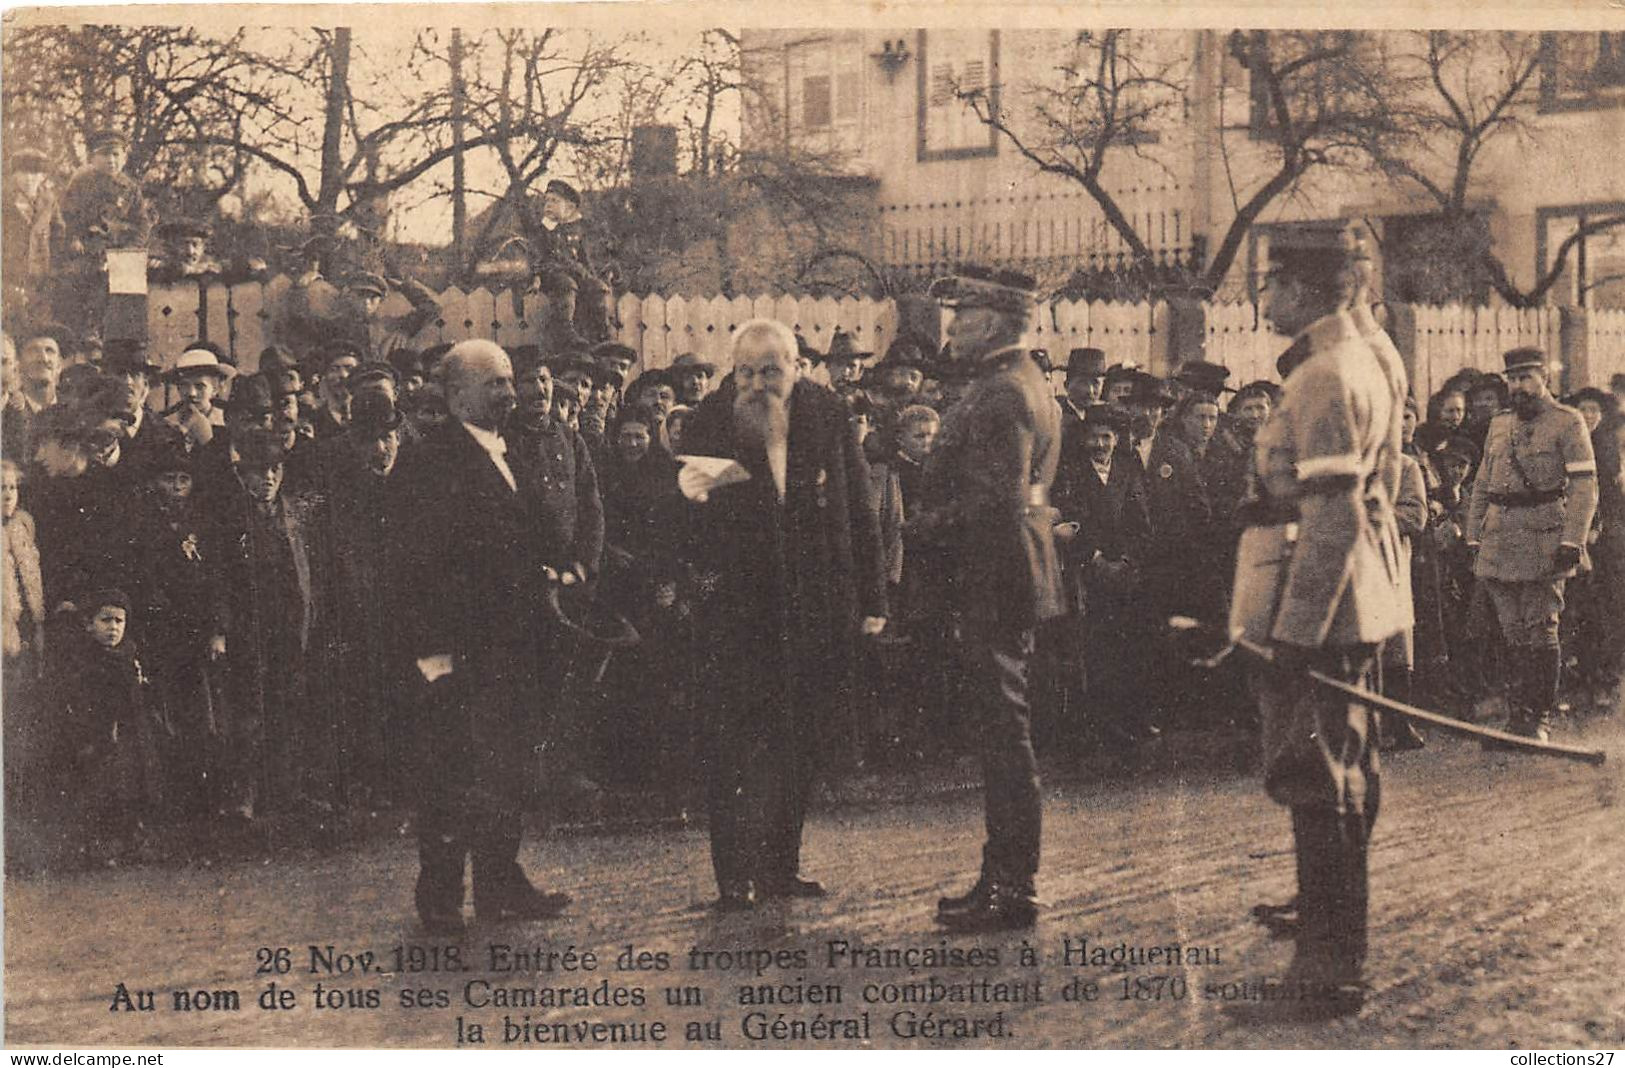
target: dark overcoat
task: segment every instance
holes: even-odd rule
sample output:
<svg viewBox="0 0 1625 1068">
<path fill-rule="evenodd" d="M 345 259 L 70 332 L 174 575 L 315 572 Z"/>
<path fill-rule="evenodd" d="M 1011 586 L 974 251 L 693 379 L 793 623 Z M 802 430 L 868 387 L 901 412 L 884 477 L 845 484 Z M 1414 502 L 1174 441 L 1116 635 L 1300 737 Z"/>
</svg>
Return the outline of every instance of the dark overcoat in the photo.
<svg viewBox="0 0 1625 1068">
<path fill-rule="evenodd" d="M 878 518 L 870 492 L 869 468 L 851 427 L 845 403 L 828 390 L 805 381 L 795 383 L 790 400 L 785 497 L 780 502 L 764 450 L 748 448 L 736 438 L 733 409 L 735 392 L 730 379 L 702 403 L 685 432 L 685 453 L 735 459 L 751 474 L 749 481 L 715 490 L 706 502 L 693 505 L 685 556 L 699 573 L 717 578 L 705 605 L 702 632 L 711 636 L 712 664 L 722 695 L 730 708 L 790 711 L 817 715 L 825 710 L 804 707 L 840 692 L 853 667 L 859 618 L 887 614 Z"/>
<path fill-rule="evenodd" d="M 417 448 L 403 453 L 391 478 L 397 518 L 403 671 L 419 700 L 408 703 L 416 710 L 413 726 L 424 803 L 515 812 L 525 803 L 534 780 L 534 749 L 545 723 L 538 674 L 547 651 L 541 609 L 545 588 L 528 496 L 510 488 L 488 453 L 460 422 L 449 421 L 429 432 Z M 426 684 L 415 661 L 442 654 L 452 655 L 453 673 Z"/>
</svg>

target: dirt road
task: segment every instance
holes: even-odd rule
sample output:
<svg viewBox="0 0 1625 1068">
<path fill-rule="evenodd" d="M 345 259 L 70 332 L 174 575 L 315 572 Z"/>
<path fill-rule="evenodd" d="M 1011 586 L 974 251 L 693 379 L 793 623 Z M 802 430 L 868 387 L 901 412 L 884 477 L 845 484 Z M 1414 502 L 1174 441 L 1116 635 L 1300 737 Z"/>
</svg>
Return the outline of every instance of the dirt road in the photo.
<svg viewBox="0 0 1625 1068">
<path fill-rule="evenodd" d="M 1249 907 L 1292 894 L 1288 823 L 1249 780 L 1228 774 L 1131 786 L 1082 784 L 1048 788 L 1041 891 L 1048 904 L 1024 961 L 1021 938 L 941 938 L 929 920 L 937 895 L 966 885 L 978 862 L 980 810 L 976 794 L 821 814 L 809 822 L 804 870 L 832 887 L 831 897 L 720 919 L 704 908 L 714 892 L 703 830 L 527 842 L 525 860 L 537 881 L 575 896 L 567 916 L 553 923 L 472 929 L 453 960 L 410 921 L 414 851 L 404 837 L 336 854 L 204 868 L 116 870 L 8 883 L 5 904 L 5 1026 L 8 1045 L 451 1046 L 480 1026 L 489 1045 L 533 1044 L 538 1023 L 546 1040 L 576 1044 L 777 1046 L 1474 1047 L 1603 1047 L 1624 1045 L 1625 829 L 1618 806 L 1625 767 L 1625 734 L 1616 718 L 1587 739 L 1612 751 L 1605 768 L 1486 753 L 1447 739 L 1390 761 L 1372 857 L 1372 997 L 1359 1017 L 1322 1025 L 1260 1025 L 1238 1019 L 1225 1000 L 1284 966 L 1291 950 L 1248 922 Z M 1180 963 L 1159 957 L 1117 971 L 1088 965 L 1084 943 L 1110 953 L 1180 945 Z M 896 967 L 864 967 L 863 947 L 900 949 Z M 522 949 L 551 971 L 510 971 Z M 619 970 L 615 958 L 629 943 L 642 970 Z M 174 1009 L 177 990 L 206 1008 Z M 643 1009 L 593 1004 L 643 997 Z M 154 1011 L 139 1011 L 142 990 L 152 992 Z M 638 1019 L 643 1029 L 598 1027 Z"/>
</svg>

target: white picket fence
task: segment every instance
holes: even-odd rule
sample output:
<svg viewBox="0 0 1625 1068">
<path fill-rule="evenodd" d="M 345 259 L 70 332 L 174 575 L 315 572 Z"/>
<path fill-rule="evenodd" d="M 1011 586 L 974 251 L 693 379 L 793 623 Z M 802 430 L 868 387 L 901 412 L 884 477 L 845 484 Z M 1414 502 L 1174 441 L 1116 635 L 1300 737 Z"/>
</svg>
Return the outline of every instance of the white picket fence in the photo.
<svg viewBox="0 0 1625 1068">
<path fill-rule="evenodd" d="M 681 353 L 693 352 L 728 368 L 731 330 L 750 318 L 773 318 L 791 326 L 823 351 L 838 327 L 851 335 L 858 349 L 883 352 L 898 332 L 897 308 L 892 301 L 781 296 L 695 297 L 626 294 L 613 301 L 610 318 L 618 339 L 640 353 L 642 369 L 665 367 Z M 244 371 L 256 370 L 259 352 L 280 335 L 291 279 L 279 277 L 231 286 L 187 284 L 154 288 L 148 299 L 149 341 L 160 359 L 172 359 L 191 341 L 201 337 L 221 345 Z M 1498 368 L 1502 351 L 1522 345 L 1542 347 L 1558 361 L 1566 358 L 1559 309 L 1521 310 L 1502 307 L 1414 306 L 1414 337 L 1397 336 L 1412 361 L 1413 392 L 1424 398 L 1461 367 Z M 1058 364 L 1078 347 L 1103 348 L 1111 362 L 1132 362 L 1160 374 L 1194 353 L 1170 353 L 1169 307 L 1162 302 L 1126 303 L 1076 301 L 1045 304 L 1035 316 L 1028 343 L 1048 349 Z M 548 298 L 538 294 L 451 288 L 438 296 L 442 315 L 412 340 L 417 347 L 483 336 L 511 346 L 536 340 L 549 313 Z M 1232 384 L 1276 377 L 1275 362 L 1284 345 L 1250 303 L 1211 302 L 1205 305 L 1205 359 L 1230 367 Z M 1592 311 L 1586 319 L 1587 382 L 1605 385 L 1611 373 L 1625 372 L 1625 311 Z M 331 304 L 338 294 L 320 280 L 312 285 L 311 304 L 318 309 Z M 402 315 L 411 307 L 400 293 L 391 293 L 380 312 Z M 1586 384 L 1571 378 L 1569 388 Z"/>
</svg>

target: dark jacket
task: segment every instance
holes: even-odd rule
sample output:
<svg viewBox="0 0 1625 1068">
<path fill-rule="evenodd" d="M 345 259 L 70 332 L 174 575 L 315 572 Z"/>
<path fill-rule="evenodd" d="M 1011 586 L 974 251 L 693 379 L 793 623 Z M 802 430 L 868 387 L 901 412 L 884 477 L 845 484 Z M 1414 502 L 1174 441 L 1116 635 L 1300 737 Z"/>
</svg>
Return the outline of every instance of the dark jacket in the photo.
<svg viewBox="0 0 1625 1068">
<path fill-rule="evenodd" d="M 554 421 L 543 431 L 515 430 L 508 434 L 510 464 L 522 490 L 533 497 L 542 559 L 557 569 L 580 563 L 589 575 L 597 572 L 601 562 L 605 532 L 604 513 L 596 469 L 587 444 L 580 433 Z"/>
<path fill-rule="evenodd" d="M 693 505 L 685 556 L 698 572 L 717 576 L 715 589 L 704 609 L 719 649 L 745 670 L 730 672 L 745 694 L 769 692 L 786 675 L 806 671 L 813 663 L 829 671 L 850 669 L 859 617 L 887 615 L 878 518 L 871 498 L 869 467 L 851 429 L 846 405 L 831 392 L 808 382 L 796 382 L 790 400 L 785 497 L 780 502 L 765 452 L 744 446 L 735 436 L 731 379 L 704 401 L 684 432 L 686 453 L 735 459 L 751 474 L 749 481 L 717 489 L 705 503 Z"/>
<path fill-rule="evenodd" d="M 1059 563 L 1053 537 L 1054 510 L 1047 502 L 1060 459 L 1060 409 L 1044 376 L 1023 349 L 1013 348 L 981 377 L 946 415 L 926 469 L 920 509 L 908 523 L 908 536 L 939 548 L 948 577 L 950 602 L 974 623 L 1027 630 L 1063 613 Z"/>
</svg>

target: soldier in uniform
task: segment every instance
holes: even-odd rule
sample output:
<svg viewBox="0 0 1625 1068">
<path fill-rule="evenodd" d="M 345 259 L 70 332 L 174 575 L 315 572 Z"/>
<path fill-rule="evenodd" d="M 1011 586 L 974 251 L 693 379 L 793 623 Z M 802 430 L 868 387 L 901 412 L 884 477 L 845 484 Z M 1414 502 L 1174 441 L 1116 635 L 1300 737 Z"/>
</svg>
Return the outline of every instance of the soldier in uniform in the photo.
<svg viewBox="0 0 1625 1068">
<path fill-rule="evenodd" d="M 925 472 L 920 509 L 907 527 L 911 545 L 917 539 L 945 561 L 948 603 L 957 612 L 972 712 L 981 727 L 987 838 L 980 877 L 969 893 L 940 900 L 937 921 L 957 931 L 1030 927 L 1036 919 L 1035 879 L 1039 864 L 1041 806 L 1028 703 L 1028 665 L 1039 626 L 1063 613 L 1059 562 L 1052 530 L 1057 514 L 1048 497 L 1060 457 L 1060 413 L 1047 380 L 1020 342 L 1031 312 L 1034 280 L 1010 271 L 969 270 L 933 283 L 931 295 L 957 311 L 947 332 L 954 361 L 974 364 L 981 375 L 947 415 Z"/>
<path fill-rule="evenodd" d="M 1296 952 L 1274 1005 L 1290 1015 L 1322 1017 L 1350 1014 L 1363 1005 L 1367 920 L 1367 842 L 1377 814 L 1379 780 L 1372 712 L 1365 705 L 1314 686 L 1302 673 L 1311 667 L 1352 683 L 1368 683 L 1378 645 L 1409 625 L 1394 505 L 1399 486 L 1405 374 L 1399 355 L 1366 309 L 1370 272 L 1368 236 L 1363 227 L 1307 225 L 1272 242 L 1266 314 L 1276 332 L 1295 338 L 1282 362 L 1291 367 L 1279 406 L 1256 437 L 1229 627 L 1274 649 L 1274 663 L 1251 673 L 1262 721 L 1265 788 L 1271 798 L 1291 809 L 1298 877 Z"/>
<path fill-rule="evenodd" d="M 1557 696 L 1561 661 L 1559 626 L 1566 580 L 1590 566 L 1585 545 L 1598 500 L 1595 453 L 1580 412 L 1557 402 L 1549 392 L 1545 354 L 1535 348 L 1516 348 L 1503 355 L 1511 410 L 1496 415 L 1489 423 L 1483 460 L 1472 489 L 1466 532 L 1467 546 L 1476 548 L 1475 575 L 1489 595 L 1507 650 L 1511 682 L 1509 730 L 1546 740 Z"/>
</svg>

